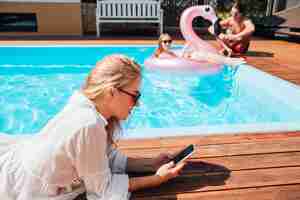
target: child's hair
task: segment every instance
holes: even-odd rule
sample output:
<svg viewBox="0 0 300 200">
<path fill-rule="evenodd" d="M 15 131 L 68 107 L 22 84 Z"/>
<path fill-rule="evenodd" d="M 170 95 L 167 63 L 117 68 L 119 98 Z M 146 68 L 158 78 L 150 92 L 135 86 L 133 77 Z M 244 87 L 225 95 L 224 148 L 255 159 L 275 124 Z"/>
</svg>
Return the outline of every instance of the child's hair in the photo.
<svg viewBox="0 0 300 200">
<path fill-rule="evenodd" d="M 234 4 L 233 3 L 233 7 L 234 7 L 238 10 L 239 10 L 240 13 L 244 16 L 245 15 L 245 11 L 246 9 L 244 5 L 245 4 L 242 4 L 240 0 L 236 0 Z"/>
<path fill-rule="evenodd" d="M 155 52 L 154 55 L 155 57 L 159 57 L 160 55 L 164 50 L 162 46 L 163 41 L 166 40 L 171 40 L 171 36 L 167 33 L 162 33 L 159 38 L 158 41 L 158 47 Z"/>
</svg>

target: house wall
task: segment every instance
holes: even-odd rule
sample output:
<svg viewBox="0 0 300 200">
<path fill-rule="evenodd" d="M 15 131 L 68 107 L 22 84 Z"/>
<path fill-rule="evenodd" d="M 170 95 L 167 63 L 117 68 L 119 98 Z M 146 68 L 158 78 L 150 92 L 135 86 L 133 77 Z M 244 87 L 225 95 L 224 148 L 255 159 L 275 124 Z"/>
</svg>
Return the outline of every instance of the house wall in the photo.
<svg viewBox="0 0 300 200">
<path fill-rule="evenodd" d="M 35 13 L 37 18 L 37 32 L 0 32 L 0 35 L 45 35 L 49 36 L 58 35 L 62 36 L 63 35 L 82 35 L 81 9 L 81 5 L 80 2 L 76 2 L 79 0 L 63 0 L 68 3 L 53 2 L 53 0 L 50 3 L 46 1 L 40 2 L 36 0 L 32 0 L 31 2 L 23 2 L 16 0 L 14 2 L 10 2 L 10 0 L 0 0 L 0 13 Z M 55 0 L 58 1 L 63 1 L 61 0 Z"/>
</svg>

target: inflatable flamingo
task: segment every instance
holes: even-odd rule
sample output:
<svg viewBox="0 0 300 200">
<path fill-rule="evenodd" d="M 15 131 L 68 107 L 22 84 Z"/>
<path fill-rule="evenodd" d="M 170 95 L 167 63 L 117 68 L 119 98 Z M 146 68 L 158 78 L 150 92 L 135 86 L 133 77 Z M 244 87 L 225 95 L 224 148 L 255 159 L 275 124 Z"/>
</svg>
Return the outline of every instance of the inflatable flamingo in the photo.
<svg viewBox="0 0 300 200">
<path fill-rule="evenodd" d="M 186 9 L 181 16 L 180 21 L 180 29 L 182 34 L 184 38 L 187 43 L 188 47 L 198 51 L 208 51 L 214 53 L 218 53 L 216 49 L 211 45 L 200 38 L 197 35 L 194 31 L 192 25 L 193 19 L 200 16 L 214 24 L 218 21 L 218 19 L 214 10 L 211 6 L 206 5 L 204 6 L 194 6 Z"/>
<path fill-rule="evenodd" d="M 223 62 L 223 58 L 226 59 L 226 58 L 218 54 L 217 49 L 197 36 L 193 29 L 192 24 L 193 19 L 199 16 L 203 17 L 205 19 L 209 20 L 212 24 L 217 23 L 218 19 L 213 8 L 208 5 L 202 6 L 194 6 L 189 8 L 185 10 L 181 16 L 180 21 L 180 28 L 183 36 L 186 42 L 185 48 L 175 52 L 177 57 L 164 56 L 163 54 L 158 58 L 153 56 L 145 60 L 145 66 L 150 69 L 185 71 L 199 72 L 203 74 L 210 74 L 215 73 L 221 70 L 223 66 L 226 62 Z M 202 59 L 191 59 L 182 57 L 183 51 L 188 49 L 194 51 L 201 52 Z M 207 57 L 211 58 L 215 57 L 219 59 L 206 59 Z"/>
</svg>

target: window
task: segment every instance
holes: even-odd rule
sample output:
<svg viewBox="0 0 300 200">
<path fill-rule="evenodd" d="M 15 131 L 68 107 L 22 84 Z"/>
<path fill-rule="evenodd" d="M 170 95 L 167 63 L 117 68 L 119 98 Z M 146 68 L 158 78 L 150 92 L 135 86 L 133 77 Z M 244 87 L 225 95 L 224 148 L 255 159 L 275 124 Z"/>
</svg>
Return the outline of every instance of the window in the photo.
<svg viewBox="0 0 300 200">
<path fill-rule="evenodd" d="M 0 32 L 37 32 L 37 21 L 36 14 L 34 13 L 0 13 Z"/>
</svg>

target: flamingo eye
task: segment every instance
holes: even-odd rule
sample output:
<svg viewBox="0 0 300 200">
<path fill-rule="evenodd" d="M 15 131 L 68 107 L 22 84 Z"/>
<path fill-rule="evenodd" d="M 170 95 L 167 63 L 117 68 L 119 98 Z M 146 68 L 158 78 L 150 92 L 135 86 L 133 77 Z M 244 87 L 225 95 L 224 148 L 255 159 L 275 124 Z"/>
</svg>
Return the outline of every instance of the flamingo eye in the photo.
<svg viewBox="0 0 300 200">
<path fill-rule="evenodd" d="M 209 6 L 208 8 L 207 6 L 205 9 L 206 12 L 209 12 L 210 10 Z"/>
</svg>

